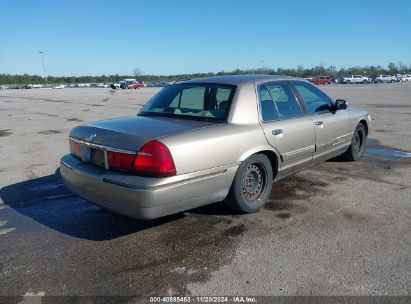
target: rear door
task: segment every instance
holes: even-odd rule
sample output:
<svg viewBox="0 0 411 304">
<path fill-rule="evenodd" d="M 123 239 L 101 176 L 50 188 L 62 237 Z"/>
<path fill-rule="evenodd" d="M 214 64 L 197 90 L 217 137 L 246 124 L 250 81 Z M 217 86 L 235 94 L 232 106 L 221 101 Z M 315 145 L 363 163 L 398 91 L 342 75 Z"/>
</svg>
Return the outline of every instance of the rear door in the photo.
<svg viewBox="0 0 411 304">
<path fill-rule="evenodd" d="M 306 82 L 300 81 L 292 81 L 293 86 L 298 96 L 304 104 L 309 115 L 315 127 L 316 145 L 313 159 L 320 161 L 328 159 L 346 147 L 351 142 L 352 132 L 350 132 L 349 125 L 348 114 L 346 110 L 333 111 L 333 102 L 328 96 L 316 87 Z"/>
<path fill-rule="evenodd" d="M 309 116 L 305 115 L 302 107 L 290 87 L 286 82 L 269 82 L 258 85 L 259 105 L 261 122 L 260 123 L 264 131 L 267 141 L 278 151 L 281 156 L 281 161 L 278 178 L 302 169 L 306 167 L 311 163 L 315 147 L 315 132 L 313 122 Z"/>
</svg>

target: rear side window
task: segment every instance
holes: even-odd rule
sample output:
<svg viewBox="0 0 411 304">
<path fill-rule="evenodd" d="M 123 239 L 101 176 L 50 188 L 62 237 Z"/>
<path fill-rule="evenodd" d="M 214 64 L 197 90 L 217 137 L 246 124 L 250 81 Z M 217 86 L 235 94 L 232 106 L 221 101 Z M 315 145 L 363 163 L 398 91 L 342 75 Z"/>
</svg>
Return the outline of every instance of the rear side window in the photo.
<svg viewBox="0 0 411 304">
<path fill-rule="evenodd" d="M 177 108 L 181 108 L 198 109 L 198 110 L 203 109 L 203 102 L 205 90 L 205 87 L 194 87 L 181 91 L 181 93 L 176 96 L 170 106 Z"/>
<path fill-rule="evenodd" d="M 302 115 L 302 112 L 297 100 L 291 91 L 287 84 L 279 83 L 269 83 L 260 86 L 259 90 L 261 110 L 263 121 L 269 121 L 279 119 L 283 119 L 297 117 Z"/>
<path fill-rule="evenodd" d="M 215 99 L 217 104 L 217 108 L 220 109 L 226 109 L 227 107 L 228 102 L 230 99 L 230 97 L 232 90 L 233 89 L 229 88 L 218 87 L 216 92 L 216 96 Z"/>
<path fill-rule="evenodd" d="M 272 99 L 266 86 L 262 85 L 264 86 L 260 86 L 259 94 L 260 99 L 261 111 L 263 121 L 269 121 L 278 119 L 278 112 L 276 108 L 275 104 Z"/>
<path fill-rule="evenodd" d="M 294 85 L 299 94 L 307 106 L 309 114 L 318 114 L 325 113 L 330 111 L 332 105 L 330 100 L 327 95 L 320 90 L 316 87 L 308 83 L 302 82 L 293 82 Z"/>
</svg>

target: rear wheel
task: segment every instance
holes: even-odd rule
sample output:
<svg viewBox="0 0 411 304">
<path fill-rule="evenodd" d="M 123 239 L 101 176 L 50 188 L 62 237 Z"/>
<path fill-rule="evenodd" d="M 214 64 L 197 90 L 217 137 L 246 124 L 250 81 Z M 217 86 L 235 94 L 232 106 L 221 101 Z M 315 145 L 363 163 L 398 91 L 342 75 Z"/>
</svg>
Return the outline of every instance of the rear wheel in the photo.
<svg viewBox="0 0 411 304">
<path fill-rule="evenodd" d="M 263 207 L 271 192 L 273 177 L 273 171 L 269 160 L 264 154 L 255 154 L 251 156 L 240 165 L 238 169 L 229 193 L 228 199 L 228 203 L 230 207 L 241 212 L 248 213 L 256 212 Z"/>
<path fill-rule="evenodd" d="M 342 155 L 344 159 L 351 161 L 355 161 L 360 159 L 363 155 L 365 150 L 366 135 L 366 131 L 364 125 L 360 123 L 357 126 L 352 139 L 351 144 L 348 150 Z"/>
</svg>

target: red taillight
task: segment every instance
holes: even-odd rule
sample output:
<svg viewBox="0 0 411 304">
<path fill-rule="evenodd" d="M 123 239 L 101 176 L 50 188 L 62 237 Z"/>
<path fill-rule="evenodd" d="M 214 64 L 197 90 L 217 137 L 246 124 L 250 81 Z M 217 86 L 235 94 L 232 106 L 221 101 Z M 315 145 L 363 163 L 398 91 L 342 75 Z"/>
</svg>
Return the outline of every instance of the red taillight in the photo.
<svg viewBox="0 0 411 304">
<path fill-rule="evenodd" d="M 129 171 L 133 167 L 133 163 L 135 158 L 135 154 L 122 153 L 120 152 L 109 151 L 107 152 L 107 156 L 108 164 L 110 169 L 126 171 Z"/>
<path fill-rule="evenodd" d="M 70 138 L 69 142 L 70 144 L 70 152 L 75 156 L 79 158 L 81 158 L 81 147 L 79 142 L 75 141 L 74 140 Z"/>
<path fill-rule="evenodd" d="M 133 170 L 137 173 L 145 175 L 160 177 L 172 176 L 176 175 L 176 171 L 174 163 L 170 152 L 168 148 L 164 144 L 157 140 L 151 140 L 145 144 L 139 151 L 134 161 Z"/>
</svg>

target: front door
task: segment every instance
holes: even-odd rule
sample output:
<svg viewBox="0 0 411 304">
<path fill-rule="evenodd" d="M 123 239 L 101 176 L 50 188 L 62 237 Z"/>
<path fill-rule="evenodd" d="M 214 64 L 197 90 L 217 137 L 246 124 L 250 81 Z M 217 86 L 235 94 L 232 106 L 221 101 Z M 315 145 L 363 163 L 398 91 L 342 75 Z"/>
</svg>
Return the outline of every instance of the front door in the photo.
<svg viewBox="0 0 411 304">
<path fill-rule="evenodd" d="M 308 83 L 300 81 L 291 81 L 295 89 L 300 97 L 303 101 L 315 127 L 316 141 L 316 147 L 313 159 L 317 161 L 322 161 L 334 156 L 343 150 L 349 145 L 352 137 L 352 133 L 349 129 L 348 115 L 346 110 L 342 110 L 334 111 L 331 99 L 324 93 L 316 87 Z"/>
</svg>

